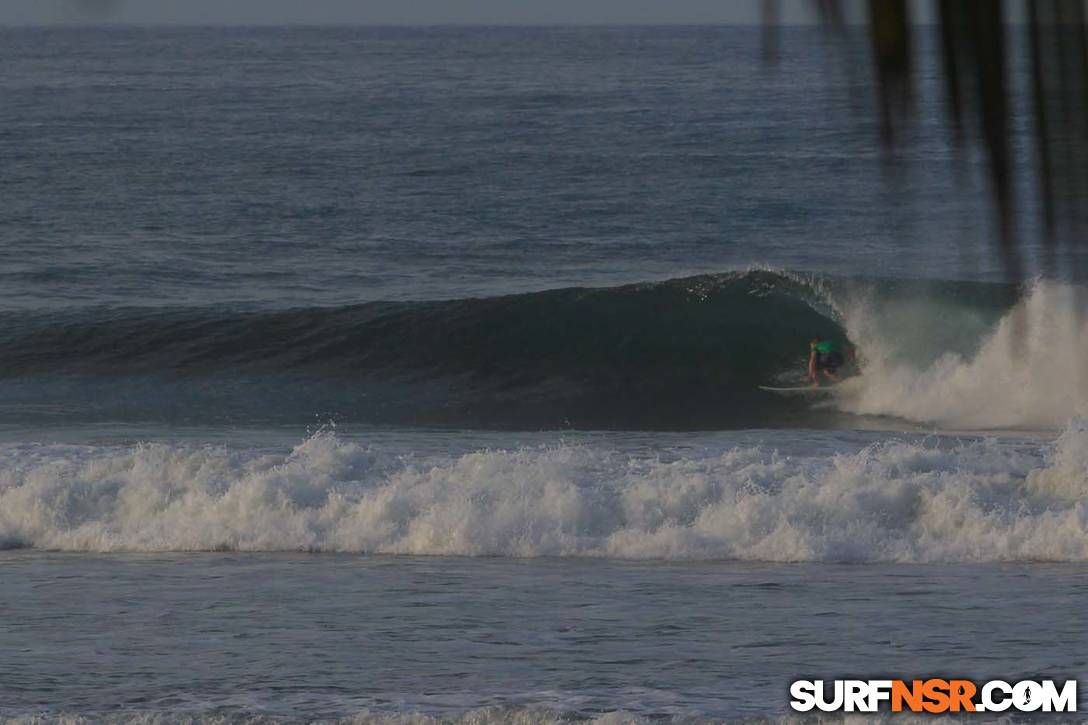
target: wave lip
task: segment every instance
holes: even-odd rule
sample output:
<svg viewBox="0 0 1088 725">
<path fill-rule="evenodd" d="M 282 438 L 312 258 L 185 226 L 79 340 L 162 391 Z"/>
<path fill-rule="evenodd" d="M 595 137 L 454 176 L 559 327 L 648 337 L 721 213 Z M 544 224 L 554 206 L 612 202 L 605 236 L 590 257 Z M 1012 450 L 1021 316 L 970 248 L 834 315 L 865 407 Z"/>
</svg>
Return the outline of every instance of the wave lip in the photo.
<svg viewBox="0 0 1088 725">
<path fill-rule="evenodd" d="M 851 454 L 791 458 L 756 446 L 666 463 L 578 445 L 476 452 L 427 464 L 406 462 L 320 431 L 287 454 L 159 444 L 117 448 L 13 446 L 6 449 L 0 479 L 0 538 L 36 548 L 75 551 L 292 551 L 444 556 L 591 557 L 674 560 L 741 560 L 783 562 L 877 562 L 1088 561 L 1088 512 L 1081 503 L 1088 492 L 1088 424 L 1069 427 L 1053 447 L 1029 449 L 988 441 L 948 444 L 890 441 Z"/>
</svg>

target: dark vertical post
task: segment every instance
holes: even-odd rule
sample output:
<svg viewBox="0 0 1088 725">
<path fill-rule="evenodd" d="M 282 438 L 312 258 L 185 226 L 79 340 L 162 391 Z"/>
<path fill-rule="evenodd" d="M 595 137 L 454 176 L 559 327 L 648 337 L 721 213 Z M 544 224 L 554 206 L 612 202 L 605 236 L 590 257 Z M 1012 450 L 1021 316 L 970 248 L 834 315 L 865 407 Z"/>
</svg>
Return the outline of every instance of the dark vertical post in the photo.
<svg viewBox="0 0 1088 725">
<path fill-rule="evenodd" d="M 771 64 L 776 64 L 779 59 L 779 38 L 780 10 L 778 0 L 763 0 L 762 7 L 762 20 L 763 36 L 762 40 L 764 61 Z"/>
<path fill-rule="evenodd" d="M 1003 19 L 1003 2 L 999 0 L 969 0 L 970 25 L 974 42 L 982 131 L 990 165 L 992 186 L 1000 222 L 1000 252 L 1008 278 L 1016 283 L 1022 280 L 1020 257 L 1014 238 L 1014 215 L 1012 191 L 1012 176 L 1008 135 L 1008 106 L 1005 65 L 1005 49 Z"/>
<path fill-rule="evenodd" d="M 1029 42 L 1031 65 L 1036 145 L 1039 162 L 1039 180 L 1044 219 L 1045 243 L 1049 266 L 1053 267 L 1053 247 L 1055 239 L 1055 220 L 1053 174 L 1049 139 L 1047 95 L 1044 79 L 1044 68 L 1038 0 L 1027 0 L 1027 13 Z"/>
<path fill-rule="evenodd" d="M 960 84 L 959 55 L 961 51 L 958 40 L 962 25 L 956 0 L 937 0 L 937 10 L 940 33 L 942 62 L 944 73 L 947 106 L 952 127 L 954 140 L 958 146 L 963 144 L 962 104 Z"/>
<path fill-rule="evenodd" d="M 896 122 L 905 118 L 912 105 L 910 89 L 911 56 L 909 15 L 906 0 L 869 0 L 869 31 L 878 76 L 882 131 L 885 145 L 893 146 Z"/>
</svg>

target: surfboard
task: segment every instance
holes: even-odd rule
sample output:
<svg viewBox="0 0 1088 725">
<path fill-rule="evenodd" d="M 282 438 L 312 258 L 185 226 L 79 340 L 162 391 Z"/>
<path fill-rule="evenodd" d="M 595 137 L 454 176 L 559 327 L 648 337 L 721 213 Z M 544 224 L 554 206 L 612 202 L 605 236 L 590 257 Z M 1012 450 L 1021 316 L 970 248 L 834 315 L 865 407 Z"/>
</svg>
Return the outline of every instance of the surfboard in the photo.
<svg viewBox="0 0 1088 725">
<path fill-rule="evenodd" d="M 829 392 L 836 386 L 833 385 L 825 385 L 816 388 L 809 386 L 784 387 L 766 386 L 757 386 L 762 390 L 775 393 L 796 395 L 803 394 L 812 394 L 816 395 Z"/>
</svg>

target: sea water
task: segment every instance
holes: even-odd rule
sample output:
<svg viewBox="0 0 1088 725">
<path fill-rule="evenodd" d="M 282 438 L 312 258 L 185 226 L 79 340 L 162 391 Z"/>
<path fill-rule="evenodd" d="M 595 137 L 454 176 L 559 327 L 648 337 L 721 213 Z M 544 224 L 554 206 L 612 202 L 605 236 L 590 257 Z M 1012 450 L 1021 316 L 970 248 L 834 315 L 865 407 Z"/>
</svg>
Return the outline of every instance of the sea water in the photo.
<svg viewBox="0 0 1088 725">
<path fill-rule="evenodd" d="M 958 159 L 944 131 L 936 70 L 922 63 L 918 92 L 926 100 L 895 175 L 884 162 L 864 64 L 865 39 L 787 29 L 780 66 L 764 66 L 757 30 L 742 28 L 544 28 L 0 29 L 0 146 L 6 167 L 0 185 L 0 717 L 129 721 L 382 720 L 728 719 L 788 716 L 788 684 L 795 679 L 932 676 L 1085 679 L 1087 635 L 1080 616 L 1088 554 L 1088 391 L 1083 291 L 1073 276 L 1014 284 L 988 254 L 994 236 L 981 157 Z M 849 338 L 864 373 L 825 395 L 779 398 L 759 385 L 798 384 L 812 334 Z M 1027 148 L 1029 127 L 1018 117 L 1015 148 Z M 1030 199 L 1020 224 L 1033 233 Z"/>
</svg>

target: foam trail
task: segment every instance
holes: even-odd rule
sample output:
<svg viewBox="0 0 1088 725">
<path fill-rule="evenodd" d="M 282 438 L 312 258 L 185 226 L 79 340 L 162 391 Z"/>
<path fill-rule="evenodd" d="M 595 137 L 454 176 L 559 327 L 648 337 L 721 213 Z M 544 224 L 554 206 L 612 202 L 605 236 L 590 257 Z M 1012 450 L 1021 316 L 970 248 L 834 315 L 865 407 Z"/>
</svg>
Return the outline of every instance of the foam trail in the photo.
<svg viewBox="0 0 1088 725">
<path fill-rule="evenodd" d="M 895 315 L 863 300 L 842 307 L 850 338 L 857 342 L 865 357 L 864 375 L 853 381 L 837 404 L 842 410 L 853 413 L 887 415 L 948 427 L 986 429 L 1059 429 L 1072 418 L 1088 413 L 1088 379 L 1083 362 L 1088 359 L 1088 319 L 1083 310 L 1084 290 L 1056 282 L 1036 282 L 1017 305 L 1008 311 L 972 354 L 946 352 L 920 365 L 903 339 L 914 339 L 920 346 L 934 315 L 912 319 L 907 313 Z"/>
<path fill-rule="evenodd" d="M 478 452 L 427 461 L 409 461 L 320 432 L 288 453 L 158 444 L 111 448 L 22 444 L 0 448 L 0 539 L 5 545 L 76 551 L 328 551 L 423 555 L 602 556 L 629 558 L 879 562 L 1088 561 L 1088 427 L 1077 422 L 1051 446 L 976 442 L 892 441 L 830 456 L 784 456 L 762 447 L 742 448 L 666 462 L 593 447 L 566 446 Z"/>
</svg>

